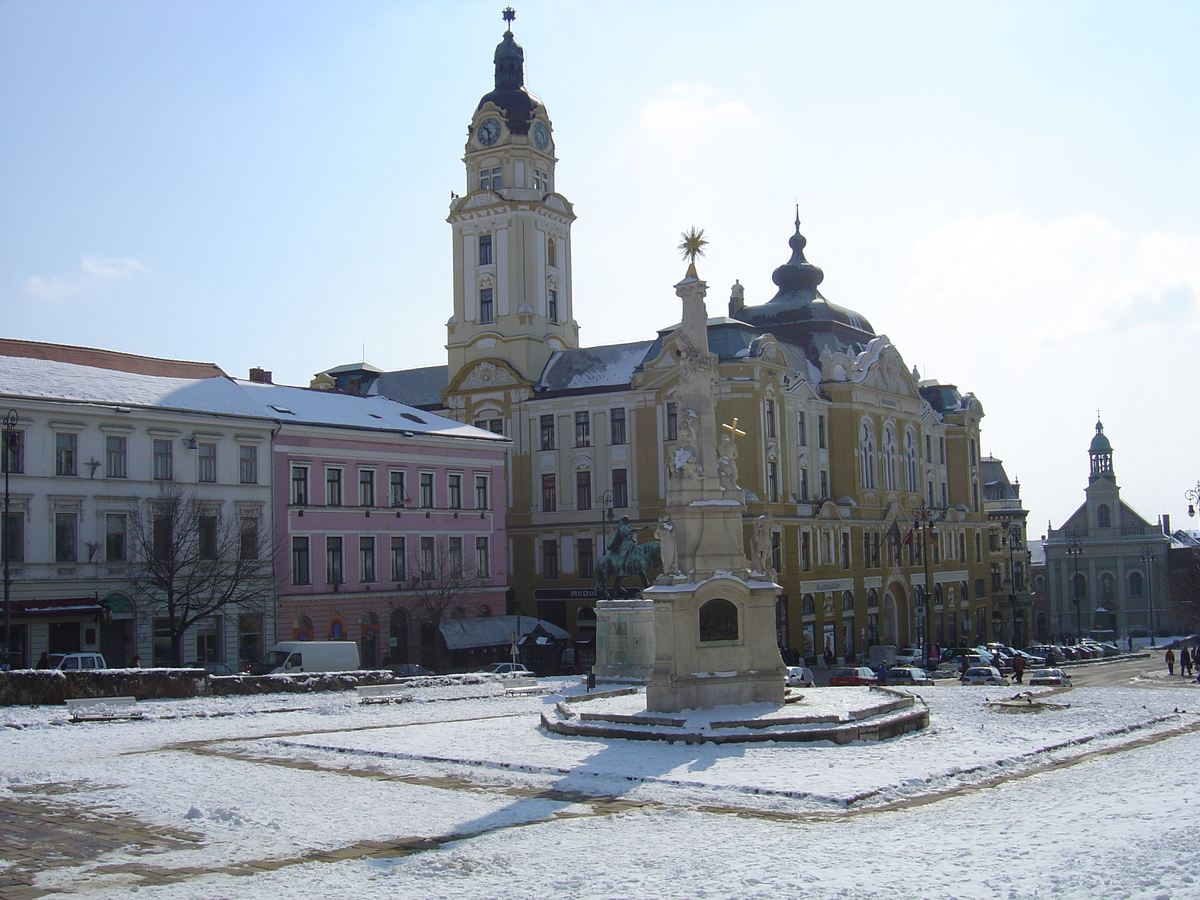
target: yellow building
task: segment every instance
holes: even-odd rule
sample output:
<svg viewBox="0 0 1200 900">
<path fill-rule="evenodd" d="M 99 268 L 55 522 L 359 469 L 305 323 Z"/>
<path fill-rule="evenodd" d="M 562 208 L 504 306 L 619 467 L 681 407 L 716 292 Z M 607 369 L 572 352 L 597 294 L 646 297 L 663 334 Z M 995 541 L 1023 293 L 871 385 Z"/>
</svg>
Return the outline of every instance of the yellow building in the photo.
<svg viewBox="0 0 1200 900">
<path fill-rule="evenodd" d="M 980 403 L 951 385 L 920 381 L 891 342 L 859 314 L 827 301 L 818 289 L 824 273 L 807 261 L 797 220 L 789 259 L 772 273 L 778 294 L 761 306 L 745 306 L 741 283 L 733 286 L 727 316 L 708 320 L 709 347 L 719 358 L 717 420 L 738 428 L 737 483 L 745 490 L 747 539 L 756 519 L 767 512 L 774 567 L 783 590 L 777 609 L 778 643 L 805 656 L 863 654 L 871 644 L 952 644 L 986 638 L 987 577 L 979 449 Z M 496 87 L 481 99 L 471 119 L 464 155 L 466 193 L 454 199 L 449 217 L 454 250 L 454 308 L 448 324 L 448 366 L 387 373 L 339 367 L 337 386 L 377 392 L 511 437 L 507 502 L 512 605 L 573 631 L 585 651 L 594 634 L 595 564 L 605 551 L 614 516 L 626 515 L 647 541 L 663 508 L 667 470 L 688 415 L 677 401 L 678 367 L 667 338 L 677 324 L 627 344 L 581 348 L 571 289 L 571 205 L 556 188 L 553 126 L 544 105 L 523 87 L 523 50 L 507 30 L 495 53 Z M 931 523 L 926 541 L 913 524 L 922 516 Z M 927 568 L 933 583 L 929 604 L 923 602 Z"/>
</svg>

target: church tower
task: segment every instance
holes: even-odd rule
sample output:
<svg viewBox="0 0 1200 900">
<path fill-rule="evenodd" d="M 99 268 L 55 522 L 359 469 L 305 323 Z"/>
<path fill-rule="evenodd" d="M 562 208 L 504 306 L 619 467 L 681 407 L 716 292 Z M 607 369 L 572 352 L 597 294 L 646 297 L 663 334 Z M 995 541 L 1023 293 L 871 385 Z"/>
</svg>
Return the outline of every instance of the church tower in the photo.
<svg viewBox="0 0 1200 900">
<path fill-rule="evenodd" d="M 509 7 L 503 14 L 508 27 L 494 53 L 495 87 L 479 101 L 470 123 L 465 150 L 466 194 L 453 197 L 448 221 L 453 230 L 453 315 L 448 324 L 448 394 L 460 393 L 480 380 L 530 384 L 536 381 L 553 352 L 578 346 L 578 327 L 572 311 L 570 229 L 575 217 L 569 202 L 555 190 L 555 155 L 551 122 L 541 101 L 524 88 L 524 53 L 510 29 L 515 13 Z"/>
</svg>

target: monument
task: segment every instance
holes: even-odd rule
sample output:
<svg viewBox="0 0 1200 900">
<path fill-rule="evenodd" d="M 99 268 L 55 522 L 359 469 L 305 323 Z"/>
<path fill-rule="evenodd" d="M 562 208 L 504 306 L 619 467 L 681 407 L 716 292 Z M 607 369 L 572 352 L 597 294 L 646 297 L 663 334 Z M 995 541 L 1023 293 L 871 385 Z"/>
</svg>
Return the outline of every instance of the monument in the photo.
<svg viewBox="0 0 1200 900">
<path fill-rule="evenodd" d="M 598 676 L 648 680 L 647 710 L 665 712 L 756 702 L 784 702 L 784 668 L 775 638 L 775 603 L 780 590 L 770 569 L 769 520 L 757 524 L 753 564 L 747 558 L 743 529 L 746 494 L 738 483 L 737 438 L 745 433 L 736 420 L 718 426 L 714 396 L 717 380 L 717 357 L 707 349 L 706 284 L 696 275 L 695 258 L 703 253 L 703 233 L 691 229 L 680 246 L 689 262 L 685 278 L 674 287 L 683 304 L 682 325 L 667 337 L 665 349 L 678 364 L 679 442 L 670 455 L 664 513 L 654 529 L 657 540 L 636 547 L 662 566 L 662 574 L 634 600 L 609 593 L 598 583 Z M 632 532 L 621 537 L 629 556 Z"/>
</svg>

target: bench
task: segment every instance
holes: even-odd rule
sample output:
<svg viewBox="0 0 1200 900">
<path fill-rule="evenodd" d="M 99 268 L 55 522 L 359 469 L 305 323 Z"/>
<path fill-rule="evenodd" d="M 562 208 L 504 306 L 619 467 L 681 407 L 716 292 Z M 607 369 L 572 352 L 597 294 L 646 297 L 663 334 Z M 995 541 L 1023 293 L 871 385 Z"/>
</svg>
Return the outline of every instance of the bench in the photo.
<svg viewBox="0 0 1200 900">
<path fill-rule="evenodd" d="M 545 692 L 545 688 L 538 684 L 535 678 L 524 676 L 510 679 L 505 682 L 504 692 L 505 696 L 517 696 L 541 694 Z"/>
<path fill-rule="evenodd" d="M 73 721 L 108 721 L 112 720 L 141 718 L 144 714 L 136 709 L 137 699 L 131 696 L 120 696 L 116 697 L 107 697 L 67 699 L 65 703 Z"/>
<path fill-rule="evenodd" d="M 383 684 L 385 685 L 362 686 L 355 688 L 361 704 L 404 702 L 412 699 L 411 693 L 406 693 L 406 686 L 402 684 Z"/>
</svg>

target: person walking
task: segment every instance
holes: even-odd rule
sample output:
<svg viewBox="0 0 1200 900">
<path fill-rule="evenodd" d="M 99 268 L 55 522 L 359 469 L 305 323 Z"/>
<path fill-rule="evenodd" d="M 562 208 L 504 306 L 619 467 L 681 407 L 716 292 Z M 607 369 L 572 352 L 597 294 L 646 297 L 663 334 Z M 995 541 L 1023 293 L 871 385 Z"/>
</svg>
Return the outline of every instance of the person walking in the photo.
<svg viewBox="0 0 1200 900">
<path fill-rule="evenodd" d="M 1176 659 L 1174 651 L 1168 647 L 1165 654 L 1165 660 L 1168 670 L 1169 675 L 1174 675 L 1174 667 Z"/>
<path fill-rule="evenodd" d="M 1025 667 L 1025 661 L 1023 657 L 1019 655 L 1016 655 L 1013 660 L 1012 666 L 1016 683 L 1021 684 Z"/>
<path fill-rule="evenodd" d="M 1180 652 L 1179 660 L 1181 677 L 1188 677 L 1192 674 L 1193 661 L 1193 657 L 1186 646 Z"/>
</svg>

